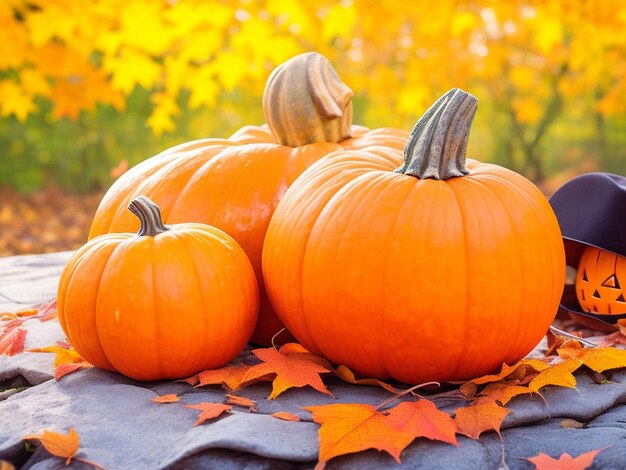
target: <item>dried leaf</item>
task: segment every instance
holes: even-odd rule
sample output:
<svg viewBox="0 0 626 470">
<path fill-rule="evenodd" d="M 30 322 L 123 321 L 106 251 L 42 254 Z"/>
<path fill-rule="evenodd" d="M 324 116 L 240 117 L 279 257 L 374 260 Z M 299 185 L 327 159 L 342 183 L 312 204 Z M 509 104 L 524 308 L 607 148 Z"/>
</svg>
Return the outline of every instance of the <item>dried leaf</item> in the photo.
<svg viewBox="0 0 626 470">
<path fill-rule="evenodd" d="M 208 420 L 218 417 L 225 412 L 230 412 L 232 406 L 221 403 L 202 402 L 198 404 L 192 405 L 185 405 L 185 409 L 186 408 L 201 410 L 197 420 L 193 426 L 197 426 Z"/>
<path fill-rule="evenodd" d="M 406 432 L 415 438 L 421 437 L 425 437 L 432 440 L 437 440 L 456 445 L 458 445 L 456 437 L 457 426 L 454 420 L 446 413 L 437 409 L 435 405 L 430 400 L 423 399 L 413 402 L 402 402 L 387 412 L 387 422 L 393 427 Z"/>
<path fill-rule="evenodd" d="M 491 382 L 497 382 L 505 378 L 521 380 L 529 373 L 542 371 L 550 367 L 547 363 L 536 359 L 525 359 L 520 361 L 512 366 L 510 366 L 504 363 L 499 374 L 492 375 L 488 375 L 471 380 L 471 382 L 477 385 L 485 384 Z"/>
<path fill-rule="evenodd" d="M 536 470 L 583 470 L 589 468 L 593 463 L 593 461 L 598 453 L 606 449 L 604 448 L 582 454 L 575 458 L 566 453 L 563 453 L 558 460 L 540 452 L 537 456 L 526 459 L 535 465 Z"/>
<path fill-rule="evenodd" d="M 278 351 L 283 354 L 290 355 L 296 355 L 301 359 L 306 359 L 307 361 L 315 363 L 329 370 L 330 371 L 334 371 L 332 364 L 325 358 L 310 352 L 304 348 L 301 344 L 297 343 L 286 343 L 279 348 Z"/>
<path fill-rule="evenodd" d="M 0 336 L 0 355 L 2 354 L 10 356 L 23 352 L 25 339 L 27 332 L 24 328 L 15 327 L 11 328 L 5 328 Z"/>
<path fill-rule="evenodd" d="M 478 390 L 478 385 L 473 382 L 469 381 L 462 384 L 459 389 L 460 393 L 467 399 L 470 400 L 474 398 Z"/>
<path fill-rule="evenodd" d="M 55 369 L 55 380 L 58 381 L 63 377 L 76 371 L 80 369 L 91 368 L 93 367 L 93 365 L 84 361 L 79 363 L 62 363 L 58 365 Z"/>
<path fill-rule="evenodd" d="M 572 388 L 575 388 L 576 384 L 576 380 L 572 373 L 581 366 L 581 362 L 575 359 L 570 359 L 554 365 L 543 371 L 529 383 L 528 388 L 533 392 L 538 392 L 542 387 L 550 385 Z"/>
<path fill-rule="evenodd" d="M 72 426 L 67 434 L 62 434 L 46 430 L 43 431 L 43 434 L 37 435 L 28 435 L 23 437 L 24 440 L 39 440 L 46 450 L 52 454 L 52 455 L 66 459 L 66 465 L 69 465 L 72 459 L 78 451 L 80 442 L 80 437 Z"/>
<path fill-rule="evenodd" d="M 255 408 L 256 402 L 248 398 L 232 394 L 226 394 L 226 397 L 228 397 L 227 403 L 233 405 L 242 406 L 240 407 L 248 408 L 250 412 L 255 412 L 256 410 Z"/>
<path fill-rule="evenodd" d="M 312 413 L 314 421 L 321 425 L 318 432 L 320 445 L 317 470 L 323 469 L 327 461 L 337 456 L 358 452 L 371 448 L 389 453 L 396 461 L 400 463 L 400 455 L 413 439 L 404 431 L 390 426 L 386 416 L 370 405 L 358 404 L 333 404 L 329 405 L 304 407 L 304 409 Z"/>
<path fill-rule="evenodd" d="M 377 386 L 382 388 L 392 393 L 396 394 L 400 394 L 401 392 L 392 386 L 386 383 L 376 379 L 367 378 L 361 379 L 357 379 L 354 373 L 347 367 L 343 365 L 339 365 L 335 371 L 336 375 L 345 382 L 356 385 L 364 385 Z"/>
<path fill-rule="evenodd" d="M 152 398 L 151 401 L 159 404 L 172 403 L 179 402 L 180 400 L 179 396 L 176 394 L 168 394 L 164 395 Z"/>
<path fill-rule="evenodd" d="M 519 395 L 532 393 L 530 389 L 527 387 L 500 382 L 496 382 L 487 385 L 478 395 L 488 397 L 498 402 L 502 405 L 506 405 L 512 398 Z"/>
<path fill-rule="evenodd" d="M 454 420 L 458 427 L 459 432 L 473 439 L 478 439 L 481 434 L 486 431 L 492 430 L 496 432 L 500 435 L 500 426 L 510 411 L 504 407 L 500 406 L 494 401 L 489 400 L 476 404 L 456 409 Z"/>
<path fill-rule="evenodd" d="M 272 391 L 268 398 L 272 400 L 289 388 L 309 386 L 320 392 L 333 396 L 331 392 L 326 388 L 321 379 L 319 374 L 327 373 L 331 371 L 310 358 L 309 354 L 298 353 L 294 354 L 284 354 L 272 348 L 252 350 L 252 353 L 264 362 L 250 367 L 250 368 L 244 376 L 243 381 L 248 382 L 271 374 L 275 374 Z"/>
<path fill-rule="evenodd" d="M 213 385 L 220 384 L 231 390 L 236 390 L 242 387 L 244 382 L 244 377 L 250 368 L 250 366 L 245 364 L 239 365 L 229 365 L 219 369 L 203 371 L 198 374 L 198 387 L 208 385 Z"/>
<path fill-rule="evenodd" d="M 577 421 L 573 419 L 565 419 L 560 422 L 560 426 L 561 428 L 570 429 L 581 429 L 585 428 L 586 425 L 584 423 Z"/>
<path fill-rule="evenodd" d="M 287 421 L 292 421 L 296 422 L 301 421 L 301 420 L 298 415 L 286 412 L 277 412 L 270 415 L 276 418 Z"/>
</svg>

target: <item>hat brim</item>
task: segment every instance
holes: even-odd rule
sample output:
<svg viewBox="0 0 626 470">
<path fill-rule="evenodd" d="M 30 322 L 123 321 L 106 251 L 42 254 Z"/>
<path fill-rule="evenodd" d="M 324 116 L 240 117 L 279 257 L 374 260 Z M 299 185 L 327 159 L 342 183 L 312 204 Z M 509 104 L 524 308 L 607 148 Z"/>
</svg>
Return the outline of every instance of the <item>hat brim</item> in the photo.
<svg viewBox="0 0 626 470">
<path fill-rule="evenodd" d="M 575 319 L 580 319 L 582 324 L 589 324 L 589 320 L 593 320 L 612 327 L 614 329 L 618 320 L 626 318 L 626 314 L 616 314 L 612 315 L 606 314 L 594 314 L 583 311 L 577 299 L 574 285 L 565 285 L 563 294 L 559 308 L 560 312 L 568 314 Z"/>
</svg>

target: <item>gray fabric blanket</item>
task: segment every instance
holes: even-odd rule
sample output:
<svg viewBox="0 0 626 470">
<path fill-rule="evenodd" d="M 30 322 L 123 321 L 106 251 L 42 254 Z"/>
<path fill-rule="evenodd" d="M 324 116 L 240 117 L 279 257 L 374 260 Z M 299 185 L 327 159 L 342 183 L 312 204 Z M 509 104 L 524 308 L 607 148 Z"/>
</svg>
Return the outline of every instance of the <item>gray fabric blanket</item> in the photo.
<svg viewBox="0 0 626 470">
<path fill-rule="evenodd" d="M 79 456 L 91 460 L 108 469 L 171 469 L 202 468 L 237 469 L 311 468 L 316 464 L 318 451 L 318 426 L 302 407 L 334 403 L 358 403 L 379 404 L 389 398 L 389 393 L 376 387 L 350 385 L 335 379 L 324 379 L 335 398 L 320 393 L 309 388 L 289 390 L 275 400 L 267 400 L 271 387 L 267 382 L 240 389 L 239 394 L 257 401 L 256 413 L 234 406 L 231 414 L 195 427 L 198 411 L 182 406 L 207 401 L 224 402 L 224 390 L 217 386 L 195 388 L 180 382 L 139 383 L 117 374 L 95 369 L 80 370 L 55 382 L 53 375 L 53 355 L 26 352 L 10 357 L 0 355 L 0 458 L 11 462 L 18 468 L 51 469 L 66 467 L 63 460 L 52 456 L 39 445 L 34 453 L 21 437 L 48 429 L 64 433 L 74 426 L 81 437 Z M 517 396 L 506 406 L 511 410 L 502 427 L 502 439 L 494 432 L 483 434 L 478 441 L 459 436 L 459 447 L 418 438 L 401 454 L 402 464 L 397 464 L 389 455 L 372 450 L 335 458 L 328 463 L 328 468 L 380 468 L 531 469 L 535 466 L 526 460 L 542 452 L 556 458 L 565 452 L 575 456 L 594 449 L 608 448 L 597 455 L 592 468 L 626 469 L 626 370 L 609 374 L 609 383 L 597 384 L 584 372 L 577 373 L 578 389 L 548 388 L 541 390 L 546 402 L 536 396 Z M 55 297 L 58 277 L 70 253 L 0 259 L 0 311 L 14 311 Z M 57 321 L 41 322 L 34 320 L 26 323 L 28 330 L 26 348 L 49 346 L 65 338 Z M 444 410 L 451 411 L 462 405 L 461 399 L 444 393 L 435 393 L 428 397 Z M 152 397 L 171 393 L 180 394 L 181 402 L 161 405 L 151 402 Z M 297 414 L 303 420 L 299 422 L 282 421 L 269 415 L 279 411 Z M 563 427 L 565 417 L 585 424 L 582 428 Z M 242 353 L 246 361 L 254 362 L 248 350 Z M 79 462 L 72 462 L 72 468 L 90 467 Z"/>
</svg>

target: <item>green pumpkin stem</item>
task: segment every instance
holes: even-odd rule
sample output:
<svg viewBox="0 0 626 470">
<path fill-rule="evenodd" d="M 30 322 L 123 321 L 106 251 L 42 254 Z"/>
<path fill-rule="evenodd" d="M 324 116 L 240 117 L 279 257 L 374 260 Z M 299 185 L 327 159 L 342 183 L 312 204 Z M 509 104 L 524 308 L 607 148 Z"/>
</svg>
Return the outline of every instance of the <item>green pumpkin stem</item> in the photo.
<svg viewBox="0 0 626 470">
<path fill-rule="evenodd" d="M 128 209 L 139 218 L 141 225 L 137 235 L 140 236 L 155 236 L 170 229 L 163 224 L 159 206 L 145 196 L 142 195 L 132 200 L 129 204 Z"/>
<path fill-rule="evenodd" d="M 442 180 L 469 174 L 466 164 L 466 152 L 471 126 L 477 107 L 477 99 L 470 94 L 455 87 L 437 100 L 419 120 L 412 131 L 407 141 L 404 151 L 404 164 L 394 172 L 402 173 L 422 179 L 427 178 Z"/>
</svg>

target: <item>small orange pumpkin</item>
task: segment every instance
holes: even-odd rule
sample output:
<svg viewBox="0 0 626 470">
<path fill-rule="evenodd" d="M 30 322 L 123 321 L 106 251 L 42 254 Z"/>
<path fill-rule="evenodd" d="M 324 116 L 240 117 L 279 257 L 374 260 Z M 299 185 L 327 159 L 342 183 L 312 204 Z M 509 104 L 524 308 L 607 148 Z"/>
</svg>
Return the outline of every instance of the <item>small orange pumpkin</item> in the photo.
<svg viewBox="0 0 626 470">
<path fill-rule="evenodd" d="M 250 337 L 257 319 L 258 303 L 258 289 L 254 272 L 245 253 L 230 236 L 211 226 L 194 223 L 164 227 L 157 206 L 144 196 L 130 202 L 129 208 L 140 220 L 140 229 L 137 235 L 126 233 L 107 234 L 93 239 L 71 256 L 61 275 L 58 292 L 58 312 L 61 325 L 69 341 L 85 360 L 103 369 L 114 370 L 137 380 L 177 379 L 223 365 L 241 352 Z"/>
<path fill-rule="evenodd" d="M 584 251 L 580 259 L 576 280 L 576 294 L 580 305 L 585 312 L 597 314 L 626 314 L 626 257 L 589 245 Z"/>
<path fill-rule="evenodd" d="M 269 296 L 282 321 L 305 348 L 372 378 L 391 378 L 410 383 L 462 380 L 480 376 L 524 357 L 543 338 L 556 314 L 565 279 L 565 256 L 559 226 L 550 205 L 540 191 L 521 175 L 495 165 L 464 159 L 477 99 L 459 90 L 452 90 L 431 107 L 417 124 L 406 144 L 405 161 L 399 168 L 397 159 L 380 149 L 335 152 L 314 164 L 299 177 L 279 202 L 267 232 L 263 254 L 263 271 Z"/>
<path fill-rule="evenodd" d="M 233 237 L 247 253 L 258 278 L 260 293 L 259 320 L 252 338 L 253 343 L 269 345 L 272 337 L 283 328 L 267 297 L 262 279 L 261 254 L 266 230 L 275 207 L 285 191 L 308 166 L 333 151 L 379 145 L 401 150 L 408 135 L 407 131 L 392 129 L 369 130 L 361 126 L 352 125 L 352 92 L 339 78 L 328 59 L 316 53 L 307 53 L 295 57 L 277 68 L 269 77 L 263 99 L 263 109 L 267 126 L 245 126 L 229 139 L 204 139 L 179 145 L 141 163 L 120 177 L 105 195 L 98 209 L 91 227 L 90 238 L 106 233 L 137 230 L 137 222 L 125 209 L 131 199 L 143 193 L 160 205 L 165 223 L 202 222 L 219 228 Z"/>
</svg>

